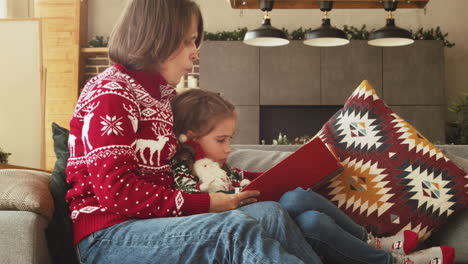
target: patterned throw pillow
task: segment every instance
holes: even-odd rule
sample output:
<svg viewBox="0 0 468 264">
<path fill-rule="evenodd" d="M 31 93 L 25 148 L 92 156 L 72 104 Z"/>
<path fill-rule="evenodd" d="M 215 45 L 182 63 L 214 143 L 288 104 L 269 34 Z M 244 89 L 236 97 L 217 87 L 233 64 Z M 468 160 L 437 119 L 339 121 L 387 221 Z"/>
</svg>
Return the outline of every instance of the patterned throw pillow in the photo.
<svg viewBox="0 0 468 264">
<path fill-rule="evenodd" d="M 426 239 L 432 232 L 442 226 L 451 215 L 467 207 L 468 203 L 468 175 L 451 161 L 412 126 L 392 111 L 379 97 L 367 81 L 363 81 L 347 100 L 344 106 L 326 123 L 318 134 L 323 140 L 331 145 L 346 169 L 321 189 L 320 193 L 333 202 L 367 230 L 378 236 L 394 234 L 404 229 L 410 229 L 419 233 L 421 241 Z"/>
</svg>

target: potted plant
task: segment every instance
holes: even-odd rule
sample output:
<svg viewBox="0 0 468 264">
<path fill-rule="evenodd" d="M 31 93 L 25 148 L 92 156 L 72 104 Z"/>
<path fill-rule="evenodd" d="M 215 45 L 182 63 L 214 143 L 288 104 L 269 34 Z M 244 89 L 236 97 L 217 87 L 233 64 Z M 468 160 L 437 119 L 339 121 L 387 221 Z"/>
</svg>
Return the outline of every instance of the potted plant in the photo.
<svg viewBox="0 0 468 264">
<path fill-rule="evenodd" d="M 448 123 L 449 130 L 447 139 L 448 143 L 457 144 L 468 144 L 468 93 L 464 93 L 458 100 L 456 103 L 449 105 L 448 110 L 455 114 L 455 120 Z"/>
<path fill-rule="evenodd" d="M 4 164 L 8 163 L 8 158 L 11 154 L 12 153 L 8 153 L 4 152 L 0 147 L 0 164 Z"/>
</svg>

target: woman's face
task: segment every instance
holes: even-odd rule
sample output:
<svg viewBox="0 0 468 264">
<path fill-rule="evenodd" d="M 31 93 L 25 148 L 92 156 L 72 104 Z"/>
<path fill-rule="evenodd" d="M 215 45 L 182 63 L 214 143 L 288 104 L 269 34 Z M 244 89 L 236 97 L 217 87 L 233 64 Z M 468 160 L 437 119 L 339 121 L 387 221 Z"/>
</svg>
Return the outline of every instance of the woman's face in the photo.
<svg viewBox="0 0 468 264">
<path fill-rule="evenodd" d="M 198 60 L 198 49 L 196 46 L 195 41 L 198 36 L 198 29 L 197 31 L 198 23 L 195 15 L 192 19 L 191 26 L 187 35 L 182 42 L 178 49 L 172 54 L 161 64 L 160 69 L 160 73 L 169 84 L 174 85 L 178 84 L 181 77 L 192 71 L 193 61 Z"/>
</svg>

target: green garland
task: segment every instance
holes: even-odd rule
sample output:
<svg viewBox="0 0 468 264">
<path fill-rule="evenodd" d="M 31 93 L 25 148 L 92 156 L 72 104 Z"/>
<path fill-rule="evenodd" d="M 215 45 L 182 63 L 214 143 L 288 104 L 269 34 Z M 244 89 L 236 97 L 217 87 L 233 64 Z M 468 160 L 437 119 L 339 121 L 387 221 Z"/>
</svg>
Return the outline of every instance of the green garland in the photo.
<svg viewBox="0 0 468 264">
<path fill-rule="evenodd" d="M 410 30 L 415 40 L 442 40 L 445 47 L 451 48 L 456 44 L 447 40 L 448 33 L 443 33 L 439 26 L 434 29 L 423 30 L 425 28 L 421 28 L 414 32 Z M 245 33 L 249 30 L 245 27 L 232 31 L 219 31 L 215 33 L 205 32 L 205 40 L 218 41 L 238 41 L 243 40 Z M 373 30 L 368 31 L 365 24 L 360 27 L 362 28 L 357 28 L 353 26 L 344 25 L 342 30 L 347 34 L 348 39 L 353 40 L 368 40 L 370 35 Z M 312 28 L 303 28 L 301 27 L 289 33 L 287 29 L 283 28 L 282 29 L 286 34 L 290 40 L 303 40 L 306 33 L 312 31 Z"/>
<path fill-rule="evenodd" d="M 415 32 L 411 32 L 415 40 L 441 40 L 444 42 L 444 46 L 451 48 L 456 44 L 452 43 L 445 39 L 448 35 L 448 33 L 443 34 L 439 26 L 438 26 L 434 29 L 425 30 L 422 28 L 419 29 Z"/>
<path fill-rule="evenodd" d="M 232 31 L 220 31 L 213 33 L 204 31 L 204 40 L 217 41 L 240 41 L 244 39 L 244 37 L 248 30 L 245 26 Z M 421 28 L 414 32 L 410 30 L 415 40 L 442 40 L 445 47 L 452 48 L 455 44 L 447 40 L 448 33 L 443 33 L 439 26 L 434 29 L 425 30 Z M 368 40 L 372 30 L 368 31 L 365 24 L 358 28 L 352 26 L 344 25 L 342 29 L 350 40 Z M 312 31 L 312 28 L 301 28 L 294 30 L 289 33 L 287 29 L 283 28 L 282 29 L 286 34 L 290 40 L 303 40 L 306 33 Z M 108 43 L 109 37 L 99 36 L 95 36 L 92 40 L 88 42 L 88 46 L 93 47 L 107 47 Z"/>
<path fill-rule="evenodd" d="M 366 25 L 363 25 L 360 29 L 353 26 L 349 26 L 349 27 L 346 25 L 343 26 L 343 30 L 346 34 L 349 40 L 368 40 L 371 32 L 366 29 Z"/>
<path fill-rule="evenodd" d="M 206 32 L 205 30 L 204 35 L 204 40 L 221 41 L 239 41 L 244 39 L 244 35 L 247 33 L 248 29 L 245 27 L 232 31 L 219 31 L 215 33 Z"/>
</svg>

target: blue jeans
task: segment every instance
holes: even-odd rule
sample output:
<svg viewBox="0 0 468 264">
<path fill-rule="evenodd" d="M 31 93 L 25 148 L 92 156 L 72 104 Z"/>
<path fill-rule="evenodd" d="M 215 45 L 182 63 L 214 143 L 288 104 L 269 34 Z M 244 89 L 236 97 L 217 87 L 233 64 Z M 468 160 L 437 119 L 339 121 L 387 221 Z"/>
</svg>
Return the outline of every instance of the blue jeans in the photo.
<svg viewBox="0 0 468 264">
<path fill-rule="evenodd" d="M 388 264 L 393 263 L 393 257 L 389 253 L 371 246 L 366 242 L 368 234 L 365 229 L 357 224 L 342 211 L 327 199 L 316 193 L 311 190 L 306 190 L 298 188 L 284 194 L 279 201 L 286 209 L 303 232 L 306 239 L 318 255 L 321 255 L 326 263 L 345 264 Z"/>
<path fill-rule="evenodd" d="M 220 213 L 203 214 L 184 217 L 131 220 L 98 231 L 83 239 L 77 246 L 77 250 L 82 263 L 217 263 L 322 263 L 304 238 L 301 231 L 278 202 L 264 202 L 248 205 L 236 210 Z"/>
</svg>

